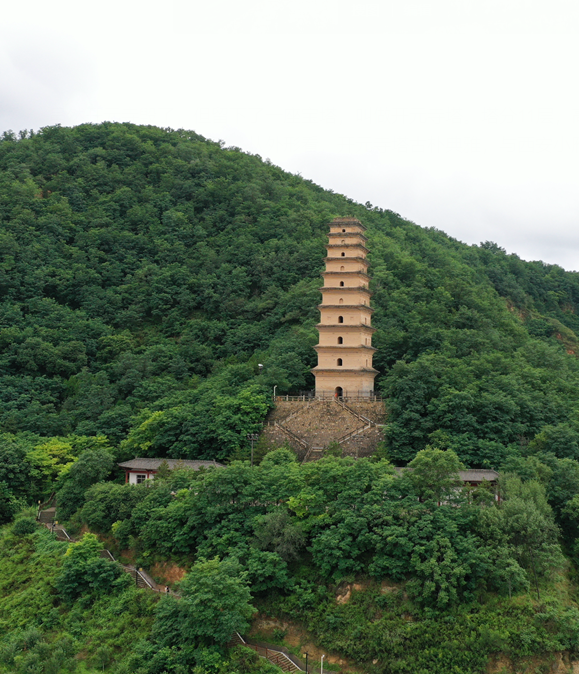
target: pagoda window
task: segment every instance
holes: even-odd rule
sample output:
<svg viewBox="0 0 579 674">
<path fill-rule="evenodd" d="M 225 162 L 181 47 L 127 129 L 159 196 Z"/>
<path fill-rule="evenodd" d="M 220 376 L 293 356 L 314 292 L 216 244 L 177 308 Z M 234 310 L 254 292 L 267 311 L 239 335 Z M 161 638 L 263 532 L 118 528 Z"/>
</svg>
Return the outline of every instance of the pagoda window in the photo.
<svg viewBox="0 0 579 674">
<path fill-rule="evenodd" d="M 345 244 L 345 240 L 343 238 L 341 241 L 341 244 Z"/>
<path fill-rule="evenodd" d="M 342 366 L 343 362 L 341 358 L 338 358 L 337 361 L 337 366 Z"/>
<path fill-rule="evenodd" d="M 339 316 L 338 319 L 338 323 L 343 323 L 344 321 L 343 316 Z"/>
<path fill-rule="evenodd" d="M 342 229 L 342 232 L 345 233 L 346 231 L 346 229 Z"/>
<path fill-rule="evenodd" d="M 340 287 L 344 287 L 344 282 L 342 281 L 340 281 Z"/>
<path fill-rule="evenodd" d="M 345 257 L 345 252 L 342 252 L 341 255 L 343 257 Z"/>
<path fill-rule="evenodd" d="M 344 271 L 345 269 L 346 268 L 342 265 L 340 268 L 340 271 Z"/>
<path fill-rule="evenodd" d="M 339 304 L 343 304 L 343 298 L 340 298 L 339 300 Z"/>
<path fill-rule="evenodd" d="M 339 336 L 337 339 L 337 343 L 339 344 L 343 344 L 343 337 Z"/>
</svg>

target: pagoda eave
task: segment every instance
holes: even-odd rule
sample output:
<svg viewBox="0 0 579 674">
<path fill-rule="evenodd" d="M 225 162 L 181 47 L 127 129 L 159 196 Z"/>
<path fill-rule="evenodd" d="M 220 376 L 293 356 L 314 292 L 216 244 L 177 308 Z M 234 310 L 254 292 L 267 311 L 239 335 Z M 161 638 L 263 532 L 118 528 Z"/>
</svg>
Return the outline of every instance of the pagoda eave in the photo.
<svg viewBox="0 0 579 674">
<path fill-rule="evenodd" d="M 350 236 L 357 236 L 361 237 L 364 241 L 368 240 L 366 236 L 363 234 L 359 232 L 345 232 L 347 233 L 339 232 L 331 232 L 327 235 L 330 237 L 336 237 L 336 238 L 340 237 L 342 238 Z"/>
<path fill-rule="evenodd" d="M 355 226 L 360 228 L 361 230 L 366 231 L 366 227 L 356 218 L 336 218 L 330 222 L 330 227 L 345 226 Z"/>
<path fill-rule="evenodd" d="M 378 370 L 371 368 L 360 368 L 352 369 L 340 367 L 335 368 L 315 367 L 310 370 L 312 373 L 323 374 L 337 374 L 341 375 L 346 374 L 362 374 L 366 373 L 374 375 L 378 373 Z"/>
<path fill-rule="evenodd" d="M 339 257 L 326 257 L 325 260 L 326 262 L 339 261 L 343 261 L 345 260 L 361 262 L 368 266 L 370 265 L 367 259 L 363 257 L 345 256 L 341 256 Z"/>
<path fill-rule="evenodd" d="M 362 276 L 367 279 L 370 279 L 369 275 L 362 271 L 326 271 L 321 274 L 322 277 L 331 276 L 340 276 L 355 275 Z M 336 258 L 339 259 L 347 259 L 345 258 Z"/>
<path fill-rule="evenodd" d="M 315 351 L 333 350 L 337 350 L 354 351 L 362 349 L 373 352 L 377 351 L 377 348 L 370 346 L 361 344 L 356 346 L 347 346 L 342 344 L 328 345 L 319 345 L 319 344 L 313 347 Z"/>
<path fill-rule="evenodd" d="M 329 249 L 338 248 L 357 248 L 362 250 L 367 253 L 368 249 L 364 245 L 360 243 L 345 243 L 335 244 L 329 243 L 325 245 L 329 253 Z"/>
<path fill-rule="evenodd" d="M 369 306 L 364 304 L 360 305 L 337 305 L 321 304 L 316 306 L 319 309 L 349 309 L 364 310 L 369 313 L 373 313 L 374 309 Z"/>
<path fill-rule="evenodd" d="M 364 286 L 341 286 L 337 287 L 324 287 L 320 289 L 320 293 L 339 293 L 343 294 L 348 291 L 354 291 L 358 292 L 363 293 L 369 297 L 373 296 L 373 292 Z"/>
<path fill-rule="evenodd" d="M 350 325 L 342 324 L 322 324 L 320 323 L 315 326 L 319 331 L 324 329 L 333 330 L 337 328 L 343 331 L 343 330 L 348 331 L 353 330 L 357 331 L 362 330 L 369 332 L 376 332 L 377 328 L 375 328 L 365 324 L 354 324 Z"/>
</svg>

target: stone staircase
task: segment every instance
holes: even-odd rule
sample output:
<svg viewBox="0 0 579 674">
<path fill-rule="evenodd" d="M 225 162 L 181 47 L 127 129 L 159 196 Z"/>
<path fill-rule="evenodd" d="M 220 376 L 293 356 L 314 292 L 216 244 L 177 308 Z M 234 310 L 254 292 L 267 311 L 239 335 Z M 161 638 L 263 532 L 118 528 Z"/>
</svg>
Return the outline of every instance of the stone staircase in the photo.
<svg viewBox="0 0 579 674">
<path fill-rule="evenodd" d="M 279 422 L 275 422 L 275 426 L 279 429 L 291 439 L 293 440 L 303 447 L 306 451 L 306 453 L 310 451 L 310 447 L 306 441 L 305 441 L 292 431 L 283 424 Z"/>
<path fill-rule="evenodd" d="M 229 643 L 227 644 L 229 648 L 233 648 L 237 646 L 245 646 L 255 651 L 259 656 L 268 660 L 279 667 L 283 672 L 301 672 L 306 671 L 304 665 L 301 660 L 289 652 L 286 648 L 262 642 L 254 641 L 242 636 L 236 632 Z M 310 674 L 314 672 L 314 668 L 309 668 Z"/>
<path fill-rule="evenodd" d="M 310 447 L 310 448 L 301 462 L 304 463 L 315 461 L 320 459 L 323 457 L 324 447 Z"/>
<path fill-rule="evenodd" d="M 119 564 L 124 572 L 130 575 L 135 580 L 135 584 L 140 588 L 152 590 L 158 592 L 165 592 L 165 589 L 161 589 L 150 575 L 142 569 L 138 569 L 134 566 L 121 564 L 107 548 L 100 551 L 100 557 Z M 37 521 L 51 531 L 56 536 L 57 540 L 68 542 L 77 542 L 77 540 L 69 535 L 62 525 L 55 523 L 56 504 L 43 509 L 40 505 L 37 515 Z M 50 504 L 55 503 L 54 495 L 50 500 Z"/>
<path fill-rule="evenodd" d="M 56 507 L 51 507 L 41 511 L 38 516 L 38 521 L 43 524 L 50 524 L 54 521 L 56 512 Z"/>
</svg>

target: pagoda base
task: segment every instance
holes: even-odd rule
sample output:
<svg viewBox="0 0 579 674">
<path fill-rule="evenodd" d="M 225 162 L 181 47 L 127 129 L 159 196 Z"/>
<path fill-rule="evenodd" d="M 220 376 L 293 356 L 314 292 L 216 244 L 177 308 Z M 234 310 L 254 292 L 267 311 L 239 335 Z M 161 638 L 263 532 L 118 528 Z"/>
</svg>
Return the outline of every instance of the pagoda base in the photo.
<svg viewBox="0 0 579 674">
<path fill-rule="evenodd" d="M 372 398 L 375 396 L 374 385 L 374 379 L 376 375 L 376 370 L 360 371 L 353 370 L 347 371 L 318 371 L 314 368 L 313 372 L 315 376 L 316 383 L 315 394 L 317 397 L 328 398 L 332 397 L 343 398 Z"/>
</svg>

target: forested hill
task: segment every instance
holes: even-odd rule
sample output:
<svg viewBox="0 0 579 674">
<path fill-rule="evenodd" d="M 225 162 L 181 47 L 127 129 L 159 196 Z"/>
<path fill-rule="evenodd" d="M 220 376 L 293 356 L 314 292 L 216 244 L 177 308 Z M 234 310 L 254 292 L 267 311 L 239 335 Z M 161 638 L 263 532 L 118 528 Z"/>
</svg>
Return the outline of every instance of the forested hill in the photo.
<svg viewBox="0 0 579 674">
<path fill-rule="evenodd" d="M 273 385 L 281 393 L 313 388 L 317 312 L 328 221 L 337 216 L 356 216 L 367 226 L 373 281 L 379 390 L 389 399 L 388 454 L 402 464 L 427 445 L 454 449 L 466 464 L 499 467 L 509 455 L 537 450 L 579 459 L 578 274 L 538 262 L 525 262 L 492 244 L 469 247 L 436 230 L 423 229 L 392 212 L 361 205 L 236 148 L 228 148 L 188 131 L 106 123 L 72 128 L 49 127 L 34 135 L 5 133 L 0 144 L 0 205 L 1 243 L 0 420 L 3 442 L 27 452 L 54 437 L 77 454 L 94 435 L 106 435 L 119 457 L 139 455 L 223 459 L 239 451 L 247 433 L 258 429 L 269 407 Z"/>
</svg>

